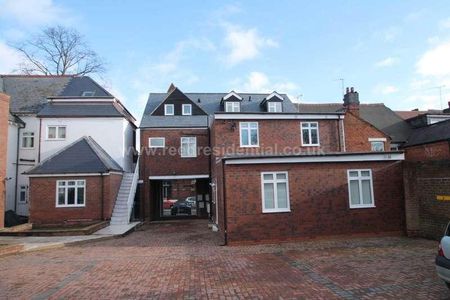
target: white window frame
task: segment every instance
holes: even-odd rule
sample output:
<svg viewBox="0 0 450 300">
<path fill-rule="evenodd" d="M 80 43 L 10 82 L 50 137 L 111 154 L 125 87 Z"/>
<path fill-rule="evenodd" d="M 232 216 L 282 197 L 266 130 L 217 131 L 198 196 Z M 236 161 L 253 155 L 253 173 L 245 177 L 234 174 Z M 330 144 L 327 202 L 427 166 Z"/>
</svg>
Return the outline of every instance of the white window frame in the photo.
<svg viewBox="0 0 450 300">
<path fill-rule="evenodd" d="M 240 112 L 240 102 L 236 101 L 229 101 L 225 102 L 225 112 Z"/>
<path fill-rule="evenodd" d="M 95 91 L 83 91 L 82 96 L 83 97 L 93 97 L 95 95 Z"/>
<path fill-rule="evenodd" d="M 58 208 L 69 207 L 69 208 L 76 207 L 85 207 L 86 205 L 86 180 L 82 179 L 73 179 L 69 180 L 57 180 L 56 183 L 56 207 Z M 74 200 L 75 204 L 67 204 L 68 200 L 67 198 L 68 194 L 68 187 L 69 189 L 68 182 L 70 181 L 75 181 L 75 185 L 69 187 L 75 189 Z M 59 204 L 58 198 L 59 194 L 59 188 L 64 188 L 65 190 L 65 204 Z M 77 202 L 78 190 L 79 186 L 84 188 L 83 195 L 83 204 L 78 204 Z M 66 183 L 64 187 L 60 187 L 58 183 L 64 182 Z M 78 182 L 79 182 L 82 181 L 84 185 L 79 185 Z"/>
<path fill-rule="evenodd" d="M 192 105 L 190 104 L 182 104 L 182 115 L 192 115 Z M 189 108 L 189 112 L 187 112 L 189 113 L 185 112 L 185 108 Z"/>
<path fill-rule="evenodd" d="M 148 142 L 149 148 L 165 148 L 165 138 L 163 137 L 151 137 Z M 160 146 L 152 146 L 152 140 L 162 140 L 162 145 Z"/>
<path fill-rule="evenodd" d="M 180 156 L 183 158 L 193 158 L 197 157 L 197 138 L 195 137 L 181 137 L 180 140 Z M 194 144 L 194 153 L 190 155 L 189 152 L 189 151 L 186 152 L 188 153 L 187 155 L 183 155 L 183 145 L 187 145 L 188 147 L 190 146 L 192 142 L 188 141 L 192 139 L 194 140 L 193 146 Z"/>
<path fill-rule="evenodd" d="M 20 148 L 23 149 L 34 149 L 35 147 L 35 132 L 31 131 L 23 131 L 21 134 Z M 24 142 L 23 144 L 24 138 L 29 139 L 31 139 L 33 142 L 33 146 L 31 147 L 24 147 Z"/>
<path fill-rule="evenodd" d="M 287 171 L 275 171 L 273 172 L 261 172 L 261 188 L 262 210 L 263 213 L 272 213 L 291 212 L 290 207 L 289 184 L 289 177 Z M 264 184 L 269 183 L 273 184 L 274 196 L 274 208 L 265 208 L 265 201 Z M 277 183 L 286 183 L 287 203 L 287 208 L 278 208 L 278 194 Z M 277 174 L 285 174 L 287 179 L 277 179 Z M 264 175 L 268 175 L 269 174 L 273 175 L 273 179 L 271 180 L 264 179 Z"/>
<path fill-rule="evenodd" d="M 385 138 L 369 138 L 368 141 L 370 142 L 371 146 L 371 151 L 374 152 L 384 152 L 386 148 L 386 143 L 387 139 Z M 374 150 L 374 143 L 382 143 L 383 147 L 383 149 L 382 151 L 378 151 Z"/>
<path fill-rule="evenodd" d="M 18 202 L 21 203 L 28 203 L 28 198 L 29 194 L 28 187 L 27 185 L 20 185 L 19 189 L 19 193 Z M 23 202 L 21 196 L 21 195 L 23 191 L 25 193 Z"/>
<path fill-rule="evenodd" d="M 269 101 L 268 103 L 267 101 L 267 111 L 273 113 L 282 112 L 282 103 L 280 102 Z M 280 108 L 279 110 L 276 108 Z"/>
<path fill-rule="evenodd" d="M 46 140 L 55 141 L 61 141 L 66 139 L 67 137 L 67 126 L 65 125 L 47 125 L 46 134 Z M 51 127 L 55 127 L 55 138 L 50 138 L 49 135 L 49 130 Z M 59 138 L 60 127 L 61 128 L 65 128 L 65 137 L 63 138 Z"/>
<path fill-rule="evenodd" d="M 347 171 L 348 187 L 349 203 L 349 207 L 352 209 L 363 208 L 374 208 L 375 206 L 375 202 L 373 185 L 373 181 L 372 170 L 370 169 L 348 169 Z M 370 180 L 371 195 L 372 203 L 370 204 L 363 204 L 362 179 L 363 180 Z M 352 181 L 358 181 L 360 197 L 360 204 L 352 204 L 351 197 L 351 189 L 350 182 Z M 350 177 L 350 172 L 358 172 L 358 176 L 356 177 Z M 361 176 L 362 172 L 369 172 L 369 176 Z"/>
<path fill-rule="evenodd" d="M 239 131 L 240 137 L 240 147 L 250 148 L 253 147 L 259 147 L 259 123 L 257 122 L 241 122 L 239 123 L 240 127 Z M 251 124 L 256 124 L 257 142 L 257 144 L 253 145 L 251 143 L 251 130 L 254 130 L 255 128 L 251 129 Z M 243 143 L 243 139 L 242 132 L 244 130 L 248 130 L 249 144 L 247 145 Z M 247 128 L 243 128 L 244 123 L 245 124 L 248 124 Z"/>
<path fill-rule="evenodd" d="M 320 143 L 319 122 L 302 122 L 300 123 L 301 141 L 301 145 L 304 146 L 320 146 Z M 304 143 L 303 134 L 303 129 L 308 129 L 308 133 L 309 143 Z M 317 129 L 317 143 L 311 143 L 312 142 L 312 136 L 311 131 L 315 129 L 316 131 Z M 311 127 L 311 124 L 316 124 L 316 127 Z M 302 128 L 304 123 L 307 127 L 306 128 Z"/>
<path fill-rule="evenodd" d="M 164 114 L 167 116 L 173 116 L 175 113 L 174 109 L 175 110 L 174 104 L 165 104 L 164 107 Z M 168 113 L 168 108 L 171 107 L 172 109 L 172 113 Z"/>
</svg>

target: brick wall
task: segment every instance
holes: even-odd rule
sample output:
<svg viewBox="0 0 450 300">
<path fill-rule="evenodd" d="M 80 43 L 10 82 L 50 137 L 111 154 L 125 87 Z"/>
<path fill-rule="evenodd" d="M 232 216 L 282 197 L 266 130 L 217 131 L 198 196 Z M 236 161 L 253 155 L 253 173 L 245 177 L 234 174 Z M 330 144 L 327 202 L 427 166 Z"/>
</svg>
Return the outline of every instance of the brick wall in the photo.
<svg viewBox="0 0 450 300">
<path fill-rule="evenodd" d="M 294 239 L 324 235 L 357 234 L 366 233 L 402 232 L 405 228 L 404 221 L 404 212 L 402 167 L 400 162 L 378 162 L 350 163 L 280 164 L 250 165 L 226 165 L 225 169 L 227 232 L 229 243 L 247 241 L 278 240 Z M 289 190 L 291 213 L 262 213 L 261 182 L 260 173 L 267 171 L 288 171 L 289 177 Z M 372 168 L 375 204 L 376 208 L 350 209 L 347 179 L 347 169 L 362 169 Z"/>
<path fill-rule="evenodd" d="M 437 142 L 428 144 L 409 147 L 405 149 L 405 157 L 407 161 L 420 161 L 439 160 L 450 159 L 450 141 L 441 141 Z"/>
<path fill-rule="evenodd" d="M 347 112 L 345 115 L 344 123 L 345 133 L 346 152 L 371 152 L 371 143 L 367 140 L 370 138 L 385 138 L 388 140 L 385 144 L 385 151 L 390 151 L 390 138 L 382 132 L 357 116 L 352 113 Z"/>
<path fill-rule="evenodd" d="M 9 106 L 9 96 L 8 96 L 0 92 L 0 228 L 4 228 L 4 213 L 6 197 L 5 196 L 5 184 L 7 157 L 8 128 Z"/>
<path fill-rule="evenodd" d="M 114 174 L 102 177 L 100 176 L 78 177 L 30 177 L 30 222 L 37 224 L 58 224 L 70 222 L 85 222 L 95 220 L 102 220 L 102 189 L 103 191 L 103 219 L 110 219 L 121 181 L 122 175 Z M 86 180 L 86 190 L 85 207 L 56 207 L 56 181 L 59 180 Z"/>
<path fill-rule="evenodd" d="M 406 212 L 406 216 L 407 232 L 409 236 L 418 236 L 435 239 L 437 240 L 441 238 L 447 224 L 450 220 L 450 201 L 439 201 L 435 196 L 444 195 L 450 196 L 450 160 L 441 160 L 439 161 L 425 161 L 421 162 L 407 161 L 404 165 L 405 206 Z"/>
</svg>

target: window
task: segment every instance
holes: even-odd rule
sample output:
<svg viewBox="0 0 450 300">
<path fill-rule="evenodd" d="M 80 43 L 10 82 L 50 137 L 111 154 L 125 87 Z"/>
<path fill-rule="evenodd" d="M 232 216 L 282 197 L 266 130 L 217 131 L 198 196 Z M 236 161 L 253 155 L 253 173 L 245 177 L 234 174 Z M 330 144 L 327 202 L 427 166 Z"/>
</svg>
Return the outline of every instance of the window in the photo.
<svg viewBox="0 0 450 300">
<path fill-rule="evenodd" d="M 152 148 L 164 148 L 165 146 L 165 138 L 159 137 L 155 138 L 149 138 L 149 147 Z"/>
<path fill-rule="evenodd" d="M 240 112 L 240 102 L 235 102 L 229 101 L 231 102 L 225 102 L 225 111 L 228 112 Z"/>
<path fill-rule="evenodd" d="M 197 157 L 197 146 L 196 137 L 181 137 L 181 157 Z"/>
<path fill-rule="evenodd" d="M 240 125 L 240 146 L 243 147 L 256 147 L 259 145 L 259 141 L 258 124 L 257 122 L 241 122 Z"/>
<path fill-rule="evenodd" d="M 95 91 L 83 91 L 82 96 L 83 97 L 91 97 L 95 95 Z"/>
<path fill-rule="evenodd" d="M 165 115 L 174 115 L 174 104 L 165 104 L 164 107 L 165 111 Z"/>
<path fill-rule="evenodd" d="M 289 212 L 290 210 L 289 196 L 288 179 L 288 172 L 274 172 L 272 173 L 264 172 L 261 173 L 262 191 L 262 201 L 263 213 L 278 212 Z"/>
<path fill-rule="evenodd" d="M 28 186 L 24 185 L 22 185 L 20 186 L 19 197 L 19 202 L 22 203 L 27 203 L 28 201 Z"/>
<path fill-rule="evenodd" d="M 30 149 L 34 148 L 34 132 L 22 132 L 22 136 L 21 147 L 26 149 Z"/>
<path fill-rule="evenodd" d="M 56 207 L 85 207 L 85 187 L 86 183 L 85 180 L 70 180 L 64 181 L 58 180 L 56 184 L 57 184 L 56 198 Z"/>
<path fill-rule="evenodd" d="M 371 144 L 371 151 L 376 152 L 381 152 L 385 151 L 384 149 L 384 145 L 386 141 L 386 138 L 370 138 L 368 139 Z"/>
<path fill-rule="evenodd" d="M 183 104 L 182 107 L 182 115 L 192 115 L 192 105 L 190 104 Z"/>
<path fill-rule="evenodd" d="M 348 184 L 349 194 L 350 208 L 362 208 L 375 207 L 374 203 L 373 190 L 372 173 L 370 169 L 366 170 L 348 170 Z"/>
<path fill-rule="evenodd" d="M 47 129 L 47 139 L 50 140 L 62 140 L 66 138 L 66 126 L 48 126 Z"/>
<path fill-rule="evenodd" d="M 301 125 L 302 145 L 305 146 L 319 146 L 319 133 L 318 122 L 302 122 Z"/>
<path fill-rule="evenodd" d="M 280 102 L 267 102 L 268 108 L 268 112 L 282 112 L 282 103 Z"/>
</svg>

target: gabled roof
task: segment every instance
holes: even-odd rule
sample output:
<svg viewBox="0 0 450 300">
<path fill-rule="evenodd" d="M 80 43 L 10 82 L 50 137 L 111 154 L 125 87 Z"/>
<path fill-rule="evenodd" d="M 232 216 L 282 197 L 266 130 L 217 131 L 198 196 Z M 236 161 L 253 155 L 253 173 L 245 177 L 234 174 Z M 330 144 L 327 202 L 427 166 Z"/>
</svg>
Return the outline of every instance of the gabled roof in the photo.
<svg viewBox="0 0 450 300">
<path fill-rule="evenodd" d="M 417 117 L 421 115 L 429 114 L 434 115 L 446 114 L 441 110 L 432 110 L 422 111 L 414 110 L 412 111 L 396 111 L 394 112 L 402 118 L 402 119 L 407 120 Z"/>
<path fill-rule="evenodd" d="M 37 113 L 47 102 L 47 97 L 52 96 L 59 95 L 70 81 L 74 77 L 70 76 L 58 76 L 14 75 L 0 75 L 0 91 L 4 92 L 10 96 L 10 111 L 13 113 Z"/>
<path fill-rule="evenodd" d="M 409 124 L 401 118 L 393 111 L 383 104 L 379 103 L 377 104 L 359 104 L 360 117 L 375 127 L 391 137 L 393 143 L 401 143 L 406 142 L 412 130 Z M 310 112 L 323 113 L 340 112 L 344 111 L 343 104 L 339 103 L 311 104 L 301 103 L 297 103 L 297 105 L 299 112 Z"/>
<path fill-rule="evenodd" d="M 271 93 L 271 94 L 264 98 L 261 104 L 263 104 L 268 101 L 272 100 L 274 98 L 275 98 L 274 100 L 278 100 L 279 102 L 279 100 L 283 101 L 285 99 L 282 96 L 275 91 Z"/>
<path fill-rule="evenodd" d="M 232 91 L 230 92 L 222 98 L 222 101 L 230 101 L 232 100 L 237 101 L 235 100 L 241 101 L 244 99 L 238 94 L 234 91 Z"/>
<path fill-rule="evenodd" d="M 158 121 L 163 119 L 156 120 L 151 114 L 167 97 L 167 93 L 150 93 L 140 126 L 141 128 L 162 127 L 193 127 L 193 122 L 198 123 L 202 123 L 204 127 L 208 126 L 207 116 L 192 116 L 180 118 L 173 118 L 177 116 L 170 116 L 169 120 L 164 121 L 164 125 Z M 223 110 L 221 103 L 222 98 L 229 94 L 227 93 L 184 93 L 187 97 L 205 111 L 209 116 L 213 116 L 217 112 L 222 112 Z M 269 94 L 246 93 L 238 93 L 243 99 L 241 102 L 241 112 L 268 113 L 260 104 Z M 286 94 L 280 94 L 283 98 L 283 113 L 298 113 L 297 109 Z M 202 117 L 194 121 L 196 117 Z"/>
<path fill-rule="evenodd" d="M 405 146 L 406 147 L 430 143 L 447 140 L 450 141 L 450 119 L 445 121 L 439 122 L 434 124 L 419 128 L 413 130 Z"/>
<path fill-rule="evenodd" d="M 123 170 L 111 156 L 99 145 L 95 141 L 92 137 L 85 136 L 72 143 L 40 163 L 26 173 L 30 175 L 45 174 L 70 174 L 93 173 L 106 173 L 109 171 L 114 171 L 123 172 Z"/>
<path fill-rule="evenodd" d="M 162 101 L 155 107 L 151 113 L 153 115 L 157 109 L 165 103 L 165 101 L 173 99 L 182 99 L 186 100 L 191 104 L 194 106 L 198 107 L 200 111 L 206 115 L 207 114 L 198 104 L 193 101 L 188 97 L 182 91 L 176 87 L 172 83 L 167 93 L 166 94 L 166 98 Z"/>
</svg>

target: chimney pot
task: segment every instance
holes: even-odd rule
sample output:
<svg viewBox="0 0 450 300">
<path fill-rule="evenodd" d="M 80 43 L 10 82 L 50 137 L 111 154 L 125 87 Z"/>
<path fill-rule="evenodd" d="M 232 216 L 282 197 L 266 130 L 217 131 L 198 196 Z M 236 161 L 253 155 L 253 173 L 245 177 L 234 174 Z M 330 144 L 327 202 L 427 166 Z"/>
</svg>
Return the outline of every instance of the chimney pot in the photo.
<svg viewBox="0 0 450 300">
<path fill-rule="evenodd" d="M 346 87 L 346 93 L 349 93 L 349 87 Z"/>
<path fill-rule="evenodd" d="M 354 87 L 350 87 L 352 88 L 350 89 L 352 94 L 354 91 Z"/>
</svg>

